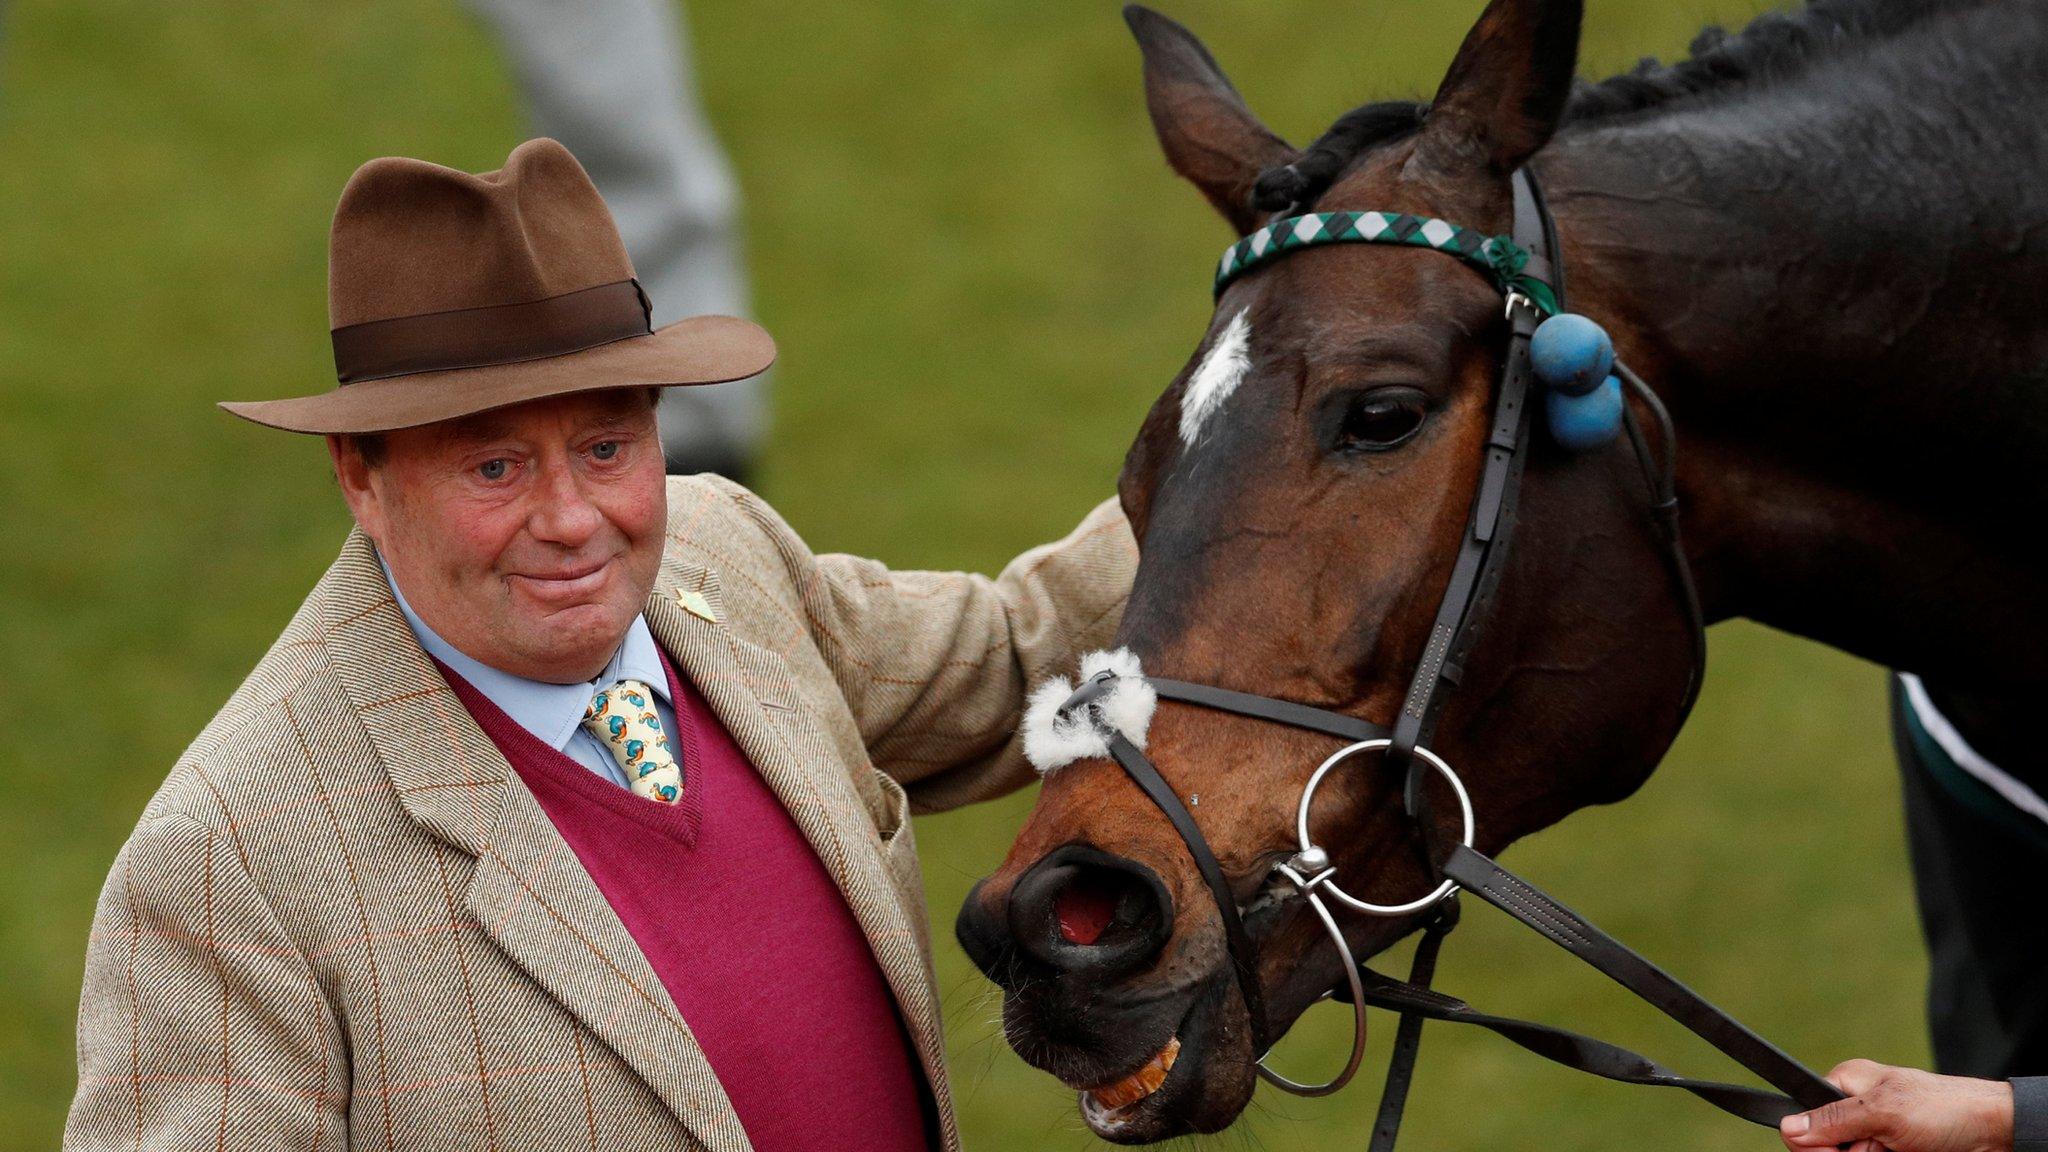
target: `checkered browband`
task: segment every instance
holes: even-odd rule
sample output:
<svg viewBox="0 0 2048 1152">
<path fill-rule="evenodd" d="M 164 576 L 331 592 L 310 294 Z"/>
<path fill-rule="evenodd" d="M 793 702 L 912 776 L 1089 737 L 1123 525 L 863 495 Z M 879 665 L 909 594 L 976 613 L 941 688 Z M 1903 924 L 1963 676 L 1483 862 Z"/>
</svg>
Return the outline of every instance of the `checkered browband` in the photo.
<svg viewBox="0 0 2048 1152">
<path fill-rule="evenodd" d="M 1531 257 L 1508 236 L 1487 237 L 1444 220 L 1405 214 L 1370 211 L 1313 213 L 1284 218 L 1256 230 L 1226 250 L 1217 271 L 1213 292 L 1219 297 L 1232 282 L 1282 255 L 1303 248 L 1342 243 L 1398 244 L 1433 249 L 1452 255 L 1485 273 L 1504 294 L 1518 294 L 1530 300 L 1545 316 L 1557 312 L 1555 295 L 1549 284 L 1525 271 Z"/>
</svg>

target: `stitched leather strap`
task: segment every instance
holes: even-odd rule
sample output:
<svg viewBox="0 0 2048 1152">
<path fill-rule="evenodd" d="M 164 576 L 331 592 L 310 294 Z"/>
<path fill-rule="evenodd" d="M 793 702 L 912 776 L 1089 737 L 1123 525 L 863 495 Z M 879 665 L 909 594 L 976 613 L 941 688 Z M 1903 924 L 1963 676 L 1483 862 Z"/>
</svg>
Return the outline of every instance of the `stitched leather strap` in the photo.
<svg viewBox="0 0 2048 1152">
<path fill-rule="evenodd" d="M 1476 851 L 1458 846 L 1445 865 L 1445 874 L 1523 923 L 1538 930 L 1785 1092 L 1685 1077 L 1630 1049 L 1554 1026 L 1481 1012 L 1465 1002 L 1430 988 L 1441 940 L 1456 920 L 1455 895 L 1446 901 L 1450 916 L 1441 914 L 1426 930 L 1405 983 L 1360 965 L 1366 1004 L 1398 1012 L 1401 1019 L 1368 1152 L 1393 1152 L 1419 1047 L 1424 1020 L 1477 1025 L 1544 1058 L 1573 1069 L 1624 1083 L 1678 1088 L 1738 1118 L 1773 1129 L 1783 1117 L 1841 1097 L 1834 1087 L 1639 955 L 1528 883 Z"/>
<path fill-rule="evenodd" d="M 1443 872 L 1461 886 L 1534 929 L 1629 990 L 1786 1094 L 1783 1108 L 1763 1119 L 1740 1112 L 1736 1114 L 1770 1125 L 1790 1112 L 1811 1109 L 1842 1098 L 1842 1093 L 1798 1061 L 1698 995 L 1674 977 L 1521 878 L 1510 873 L 1483 854 L 1462 846 L 1453 849 Z M 1655 1070 L 1672 1082 L 1684 1079 Z M 1610 1075 L 1594 1066 L 1584 1070 Z"/>
<path fill-rule="evenodd" d="M 1514 523 L 1531 417 L 1529 342 L 1542 317 L 1533 307 L 1509 306 L 1510 333 L 1479 482 L 1462 542 L 1423 651 L 1394 724 L 1388 758 L 1408 771 L 1403 795 L 1407 812 L 1422 821 L 1426 837 L 1434 836 L 1434 822 L 1426 818 L 1422 785 L 1427 776 L 1423 765 L 1412 756 L 1414 748 L 1430 739 L 1446 682 L 1455 683 L 1502 572 Z M 1552 228 L 1531 173 L 1518 169 L 1513 176 L 1513 240 L 1535 259 L 1552 263 Z M 1440 845 L 1430 844 L 1432 862 Z"/>
<path fill-rule="evenodd" d="M 1626 1083 L 1679 1088 L 1739 1118 L 1773 1128 L 1783 1116 L 1803 1110 L 1785 1095 L 1756 1088 L 1684 1077 L 1631 1050 L 1574 1032 L 1538 1023 L 1487 1014 L 1454 997 L 1409 985 L 1368 969 L 1363 972 L 1369 1005 L 1401 1012 L 1403 1021 L 1425 1019 L 1476 1025 L 1508 1039 L 1528 1051 L 1566 1067 Z M 1373 1152 L 1391 1152 L 1391 1139 L 1383 1147 L 1376 1136 Z"/>
<path fill-rule="evenodd" d="M 1421 1033 L 1427 1015 L 1418 1011 L 1403 1011 L 1395 1006 L 1401 1013 L 1368 1152 L 1393 1152 L 1419 1052 Z M 1432 983 L 1442 942 L 1458 920 L 1457 898 L 1455 892 L 1438 906 L 1437 914 L 1428 925 L 1412 959 L 1409 980 L 1405 988 L 1425 994 Z M 1372 993 L 1380 974 L 1360 964 L 1360 974 L 1364 978 L 1368 1004 L 1375 1004 Z"/>
</svg>

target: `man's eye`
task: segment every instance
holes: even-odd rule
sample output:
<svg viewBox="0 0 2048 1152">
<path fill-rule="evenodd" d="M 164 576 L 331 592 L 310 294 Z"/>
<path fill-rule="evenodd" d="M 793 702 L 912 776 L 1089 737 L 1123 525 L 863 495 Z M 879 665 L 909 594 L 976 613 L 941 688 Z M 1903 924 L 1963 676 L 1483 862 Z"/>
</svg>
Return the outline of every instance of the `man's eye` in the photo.
<svg viewBox="0 0 2048 1152">
<path fill-rule="evenodd" d="M 477 472 L 480 477 L 487 481 L 495 481 L 503 479 L 509 473 L 509 462 L 503 459 L 492 459 L 478 466 Z"/>
<path fill-rule="evenodd" d="M 602 441 L 592 447 L 591 452 L 594 458 L 601 461 L 609 461 L 617 457 L 620 446 L 618 441 Z"/>
</svg>

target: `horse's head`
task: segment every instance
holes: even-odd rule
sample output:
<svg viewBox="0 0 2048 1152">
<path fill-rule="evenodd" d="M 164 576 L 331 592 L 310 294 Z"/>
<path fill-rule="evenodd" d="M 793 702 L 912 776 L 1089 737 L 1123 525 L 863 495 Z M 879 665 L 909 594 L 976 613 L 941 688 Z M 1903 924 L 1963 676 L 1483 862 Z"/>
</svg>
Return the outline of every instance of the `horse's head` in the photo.
<svg viewBox="0 0 2048 1152">
<path fill-rule="evenodd" d="M 1474 500 L 1507 333 L 1500 293 L 1459 261 L 1413 248 L 1347 244 L 1294 253 L 1229 286 L 1191 361 L 1152 409 L 1126 462 L 1119 489 L 1143 556 L 1120 636 L 1151 674 L 1292 700 L 1390 725 L 1422 653 Z M 1253 1041 L 1212 901 L 1175 830 L 1112 762 L 1088 759 L 1054 772 L 1005 864 L 967 899 L 958 932 L 971 957 L 1006 989 L 1006 1032 L 1024 1058 L 1090 1093 L 1082 1109 L 1100 1135 L 1132 1143 L 1227 1125 L 1255 1086 Z M 1481 850 L 1492 851 L 1585 805 L 1621 798 L 1640 784 L 1681 721 L 1690 642 L 1647 524 L 1642 483 L 1622 450 L 1573 458 L 1538 437 L 1530 450 L 1513 553 L 1479 644 L 1430 744 L 1459 769 L 1474 797 Z M 1126 11 L 1144 52 L 1148 105 L 1168 159 L 1244 236 L 1304 183 L 1318 210 L 1396 211 L 1446 219 L 1491 235 L 1510 230 L 1512 174 L 1553 136 L 1573 81 L 1580 0 L 1491 0 L 1428 107 L 1386 106 L 1354 113 L 1303 154 L 1260 125 L 1192 34 L 1142 8 Z M 1187 802 L 1238 893 L 1257 952 L 1272 1036 L 1340 981 L 1336 959 L 1301 900 L 1278 899 L 1269 870 L 1292 851 L 1293 808 L 1312 769 L 1340 744 L 1309 732 L 1166 702 L 1150 724 L 1148 753 Z M 1318 793 L 1313 822 L 1350 892 L 1391 904 L 1425 893 L 1432 882 L 1394 772 L 1365 756 Z M 1343 915 L 1346 934 L 1362 957 L 1386 947 L 1418 922 Z"/>
</svg>

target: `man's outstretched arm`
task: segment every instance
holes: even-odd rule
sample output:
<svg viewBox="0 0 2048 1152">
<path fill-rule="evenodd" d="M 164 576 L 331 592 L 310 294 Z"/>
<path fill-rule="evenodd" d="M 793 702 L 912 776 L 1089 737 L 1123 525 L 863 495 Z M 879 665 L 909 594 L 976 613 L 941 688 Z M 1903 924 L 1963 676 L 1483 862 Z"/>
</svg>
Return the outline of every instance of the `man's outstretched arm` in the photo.
<svg viewBox="0 0 2048 1152">
<path fill-rule="evenodd" d="M 1017 557 L 996 577 L 956 572 L 892 571 L 877 561 L 837 554 L 813 555 L 772 509 L 744 489 L 728 488 L 774 539 L 784 561 L 796 576 L 808 626 L 850 706 L 875 766 L 906 785 L 917 812 L 938 811 L 1004 794 L 1032 779 L 1016 728 L 1028 689 L 1054 674 L 1073 675 L 1080 655 L 1111 643 L 1128 597 L 1139 554 L 1129 526 L 1114 499 L 1097 506 L 1070 535 Z"/>
</svg>

